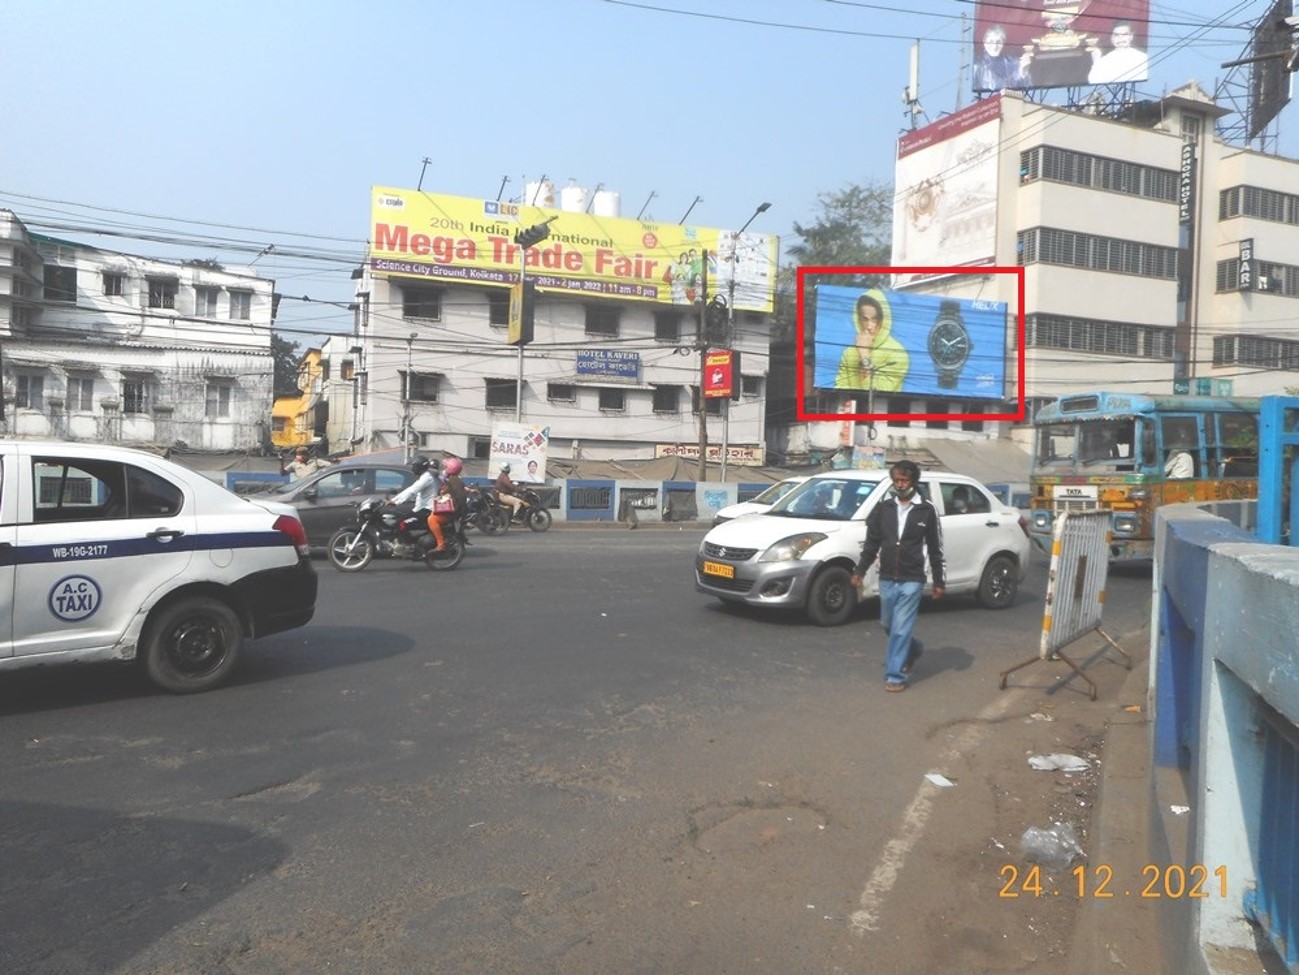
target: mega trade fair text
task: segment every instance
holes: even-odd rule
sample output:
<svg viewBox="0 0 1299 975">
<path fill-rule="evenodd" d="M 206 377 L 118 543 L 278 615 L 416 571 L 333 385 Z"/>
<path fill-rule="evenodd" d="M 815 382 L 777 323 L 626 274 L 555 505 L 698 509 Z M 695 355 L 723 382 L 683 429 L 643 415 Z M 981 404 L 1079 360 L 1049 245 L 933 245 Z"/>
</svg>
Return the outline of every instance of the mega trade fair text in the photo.
<svg viewBox="0 0 1299 975">
<path fill-rule="evenodd" d="M 377 253 L 426 257 L 439 264 L 486 261 L 501 266 L 518 265 L 518 248 L 507 237 L 488 235 L 486 253 L 480 254 L 479 242 L 468 238 L 411 233 L 406 226 L 377 223 L 375 227 L 374 248 Z M 659 277 L 660 261 L 639 253 L 629 256 L 622 255 L 610 248 L 597 247 L 591 254 L 591 267 L 587 262 L 587 255 L 581 251 L 568 248 L 561 242 L 547 247 L 530 248 L 526 255 L 526 266 L 573 273 L 584 273 L 618 278 L 655 279 Z"/>
</svg>

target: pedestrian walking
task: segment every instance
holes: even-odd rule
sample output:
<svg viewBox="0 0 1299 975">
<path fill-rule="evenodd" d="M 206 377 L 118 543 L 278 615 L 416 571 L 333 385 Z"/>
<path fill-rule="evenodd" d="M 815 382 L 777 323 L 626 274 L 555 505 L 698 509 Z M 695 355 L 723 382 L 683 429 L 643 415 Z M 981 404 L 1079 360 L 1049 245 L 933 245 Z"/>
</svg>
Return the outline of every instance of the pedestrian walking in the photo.
<svg viewBox="0 0 1299 975">
<path fill-rule="evenodd" d="M 936 508 L 918 493 L 920 470 L 916 463 L 904 460 L 895 463 L 889 470 L 894 492 L 874 507 L 867 519 L 867 531 L 862 553 L 851 580 L 854 586 L 860 586 L 864 574 L 878 557 L 881 622 L 889 634 L 886 658 L 886 691 L 898 692 L 905 691 L 912 668 L 923 652 L 923 644 L 912 636 L 925 581 L 925 558 L 927 552 L 932 580 L 932 596 L 940 599 L 946 590 L 941 528 Z"/>
</svg>

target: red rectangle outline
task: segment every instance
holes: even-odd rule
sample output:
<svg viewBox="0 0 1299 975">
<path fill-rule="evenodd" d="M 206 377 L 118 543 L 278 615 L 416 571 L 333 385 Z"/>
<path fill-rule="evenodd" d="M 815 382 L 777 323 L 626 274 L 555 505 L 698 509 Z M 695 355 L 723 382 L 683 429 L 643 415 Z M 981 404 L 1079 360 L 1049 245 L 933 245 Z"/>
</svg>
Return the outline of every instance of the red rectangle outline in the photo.
<svg viewBox="0 0 1299 975">
<path fill-rule="evenodd" d="M 1003 420 L 1022 422 L 1025 416 L 1025 268 L 988 266 L 970 267 L 833 267 L 811 266 L 796 268 L 796 420 L 841 422 L 847 420 L 870 422 L 874 420 L 911 420 L 980 421 Z M 1018 310 L 1017 315 L 1017 413 L 904 414 L 874 413 L 810 413 L 805 411 L 804 354 L 805 274 L 834 275 L 841 274 L 874 275 L 917 274 L 949 276 L 959 274 L 1014 274 L 1017 279 Z"/>
</svg>

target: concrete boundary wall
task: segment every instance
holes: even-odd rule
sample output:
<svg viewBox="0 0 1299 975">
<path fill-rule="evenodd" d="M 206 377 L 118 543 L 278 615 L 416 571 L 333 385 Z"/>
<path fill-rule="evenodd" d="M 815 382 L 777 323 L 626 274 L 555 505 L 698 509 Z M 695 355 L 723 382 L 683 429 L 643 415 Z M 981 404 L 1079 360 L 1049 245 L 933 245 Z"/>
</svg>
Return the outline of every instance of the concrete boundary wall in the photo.
<svg viewBox="0 0 1299 975">
<path fill-rule="evenodd" d="M 1228 511 L 1234 522 L 1190 504 L 1164 507 L 1157 520 L 1152 617 L 1151 751 L 1157 770 L 1152 783 L 1154 850 L 1166 851 L 1168 861 L 1154 866 L 1202 864 L 1209 873 L 1212 896 L 1164 900 L 1169 936 L 1181 935 L 1183 944 L 1171 944 L 1178 963 L 1169 970 L 1215 972 L 1223 952 L 1255 952 L 1260 942 L 1271 943 L 1291 972 L 1299 972 L 1299 949 L 1288 936 L 1297 919 L 1259 911 L 1260 897 L 1295 872 L 1291 853 L 1272 848 L 1278 835 L 1292 839 L 1299 830 L 1299 799 L 1276 806 L 1277 777 L 1269 768 L 1264 730 L 1270 723 L 1292 742 L 1299 737 L 1299 549 L 1258 543 L 1239 523 L 1252 524 L 1253 514 L 1244 506 Z M 1169 819 L 1170 791 L 1158 783 L 1170 772 L 1180 781 L 1190 822 Z M 1219 896 L 1215 869 L 1224 871 L 1228 896 Z M 1250 914 L 1265 915 L 1262 927 L 1249 923 Z"/>
</svg>

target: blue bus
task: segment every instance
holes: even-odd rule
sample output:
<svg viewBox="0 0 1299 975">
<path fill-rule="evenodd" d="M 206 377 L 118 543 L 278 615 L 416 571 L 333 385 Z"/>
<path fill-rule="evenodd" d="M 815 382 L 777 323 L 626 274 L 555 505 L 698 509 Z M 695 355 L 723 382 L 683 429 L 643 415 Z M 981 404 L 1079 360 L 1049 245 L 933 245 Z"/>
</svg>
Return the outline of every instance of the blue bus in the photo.
<svg viewBox="0 0 1299 975">
<path fill-rule="evenodd" d="M 1112 511 L 1110 555 L 1112 561 L 1148 561 L 1153 555 L 1155 512 L 1161 504 L 1257 498 L 1259 399 L 1199 396 L 1165 396 L 1098 391 L 1066 395 L 1042 408 L 1034 420 L 1034 447 L 1030 478 L 1031 506 L 1030 535 L 1042 552 L 1051 552 L 1054 521 L 1061 512 L 1102 508 Z"/>
</svg>

